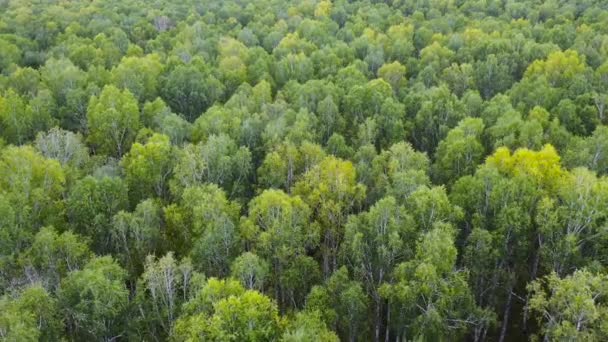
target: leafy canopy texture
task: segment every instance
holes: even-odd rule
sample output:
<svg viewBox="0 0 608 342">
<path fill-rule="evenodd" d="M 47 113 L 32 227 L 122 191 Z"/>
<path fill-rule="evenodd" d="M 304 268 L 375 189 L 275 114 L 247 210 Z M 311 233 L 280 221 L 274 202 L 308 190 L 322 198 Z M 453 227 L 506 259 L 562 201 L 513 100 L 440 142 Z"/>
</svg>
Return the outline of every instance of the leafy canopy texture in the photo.
<svg viewBox="0 0 608 342">
<path fill-rule="evenodd" d="M 608 341 L 608 8 L 606 0 L 386 0 L 82 0 L 60 1 L 0 0 L 0 342 L 25 341 L 219 341 L 353 342 L 410 341 Z"/>
</svg>

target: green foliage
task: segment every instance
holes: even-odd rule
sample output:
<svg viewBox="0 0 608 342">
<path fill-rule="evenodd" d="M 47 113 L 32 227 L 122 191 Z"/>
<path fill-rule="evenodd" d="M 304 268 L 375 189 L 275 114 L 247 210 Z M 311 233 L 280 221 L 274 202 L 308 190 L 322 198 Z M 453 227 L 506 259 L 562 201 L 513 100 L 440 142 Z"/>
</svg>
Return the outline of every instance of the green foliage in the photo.
<svg viewBox="0 0 608 342">
<path fill-rule="evenodd" d="M 38 150 L 45 158 L 54 159 L 60 162 L 63 167 L 70 166 L 76 169 L 84 167 L 89 159 L 89 152 L 87 148 L 84 144 L 82 135 L 78 134 L 55 127 L 45 133 L 41 132 L 36 136 L 35 145 Z"/>
<path fill-rule="evenodd" d="M 284 327 L 284 321 L 279 317 L 276 305 L 267 297 L 254 290 L 246 290 L 237 282 L 233 280 L 220 281 L 212 277 L 194 298 L 185 305 L 186 314 L 179 319 L 176 324 L 174 338 L 178 340 L 192 341 L 203 339 L 233 341 L 249 340 L 253 341 L 278 339 Z"/>
<path fill-rule="evenodd" d="M 123 179 L 116 177 L 107 177 L 97 178 L 88 176 L 75 183 L 68 196 L 66 202 L 68 221 L 73 230 L 92 239 L 92 247 L 97 253 L 108 251 L 111 234 L 110 234 L 113 216 L 120 211 L 128 208 L 128 198 L 127 187 Z"/>
<path fill-rule="evenodd" d="M 20 228 L 27 231 L 45 225 L 62 223 L 63 217 L 64 204 L 61 197 L 65 186 L 65 174 L 61 166 L 57 161 L 45 158 L 38 153 L 30 146 L 16 147 L 11 146 L 0 151 L 0 191 L 14 208 L 18 209 L 17 224 Z"/>
<path fill-rule="evenodd" d="M 161 210 L 159 204 L 153 200 L 149 199 L 139 203 L 135 208 L 134 212 L 130 213 L 123 211 L 118 212 L 112 219 L 110 230 L 110 243 L 114 252 L 120 257 L 119 259 L 133 277 L 141 272 L 141 267 L 146 256 L 155 254 L 160 249 L 161 233 Z"/>
<path fill-rule="evenodd" d="M 247 185 L 246 181 L 251 171 L 251 152 L 245 147 L 238 147 L 234 140 L 225 135 L 211 135 L 206 143 L 201 143 L 194 145 L 186 145 L 179 155 L 174 171 L 173 193 L 177 195 L 186 187 L 199 185 L 205 182 L 214 183 L 224 188 L 231 196 L 237 196 L 241 194 L 245 191 Z"/>
<path fill-rule="evenodd" d="M 157 97 L 158 79 L 162 72 L 163 66 L 158 55 L 152 54 L 143 57 L 124 57 L 121 61 L 112 71 L 112 81 L 118 88 L 126 89 L 138 99 L 142 102 L 145 100 L 151 100 Z"/>
<path fill-rule="evenodd" d="M 307 252 L 317 247 L 319 243 L 319 233 L 317 227 L 309 225 L 311 212 L 309 208 L 299 196 L 292 197 L 279 190 L 266 190 L 249 203 L 249 219 L 243 223 L 243 233 L 252 240 L 252 244 L 259 254 L 267 259 L 272 266 L 275 276 L 274 287 L 279 295 L 278 302 L 281 307 L 286 307 L 288 302 L 296 305 L 303 302 L 303 297 L 307 294 L 318 268 L 317 264 L 306 256 Z M 292 279 L 301 271 L 306 271 L 308 275 L 307 279 Z M 304 287 L 304 292 L 298 295 L 299 287 Z"/>
<path fill-rule="evenodd" d="M 53 102 L 58 106 L 58 117 L 61 121 L 62 127 L 69 129 L 78 129 L 83 130 L 86 126 L 87 110 L 87 106 L 91 92 L 85 89 L 87 86 L 87 74 L 72 63 L 69 59 L 63 58 L 60 59 L 50 58 L 40 70 L 40 76 L 43 86 L 51 93 Z M 98 88 L 95 86 L 90 85 L 94 88 Z"/>
<path fill-rule="evenodd" d="M 608 174 L 608 166 L 605 152 L 606 148 L 605 146 L 608 142 L 608 128 L 605 126 L 598 126 L 591 136 L 583 138 L 575 138 L 566 152 L 564 156 L 564 163 L 570 167 L 583 166 L 588 168 L 602 175 Z"/>
<path fill-rule="evenodd" d="M 88 142 L 93 146 L 95 151 L 120 158 L 126 153 L 133 142 L 140 125 L 139 118 L 139 111 L 137 101 L 128 90 L 121 91 L 117 88 L 113 86 L 105 86 L 98 98 L 97 96 L 92 97 L 87 111 L 87 126 L 89 130 Z"/>
<path fill-rule="evenodd" d="M 314 314 L 318 313 L 325 323 L 329 326 L 339 331 L 341 338 L 351 340 L 356 340 L 366 332 L 365 322 L 369 300 L 365 294 L 364 289 L 361 283 L 349 279 L 348 271 L 345 267 L 341 267 L 327 280 L 323 286 L 316 286 L 312 288 L 308 296 L 306 306 L 306 311 Z"/>
<path fill-rule="evenodd" d="M 583 72 L 585 68 L 584 60 L 581 60 L 578 53 L 572 50 L 568 50 L 564 52 L 558 51 L 550 54 L 546 60 L 537 60 L 528 67 L 524 76 L 532 78 L 537 77 L 545 77 L 552 86 L 557 86 L 562 85 L 573 78 L 579 73 Z"/>
<path fill-rule="evenodd" d="M 464 109 L 461 102 L 451 93 L 447 87 L 443 86 L 441 87 L 431 88 L 425 91 L 424 98 L 420 104 L 420 107 L 414 119 L 413 139 L 417 147 L 423 151 L 430 153 L 434 152 L 439 142 L 444 139 L 450 129 L 456 126 L 459 121 L 464 118 Z"/>
<path fill-rule="evenodd" d="M 52 341 L 59 338 L 61 331 L 61 323 L 56 299 L 51 296 L 44 288 L 38 285 L 32 285 L 22 290 L 15 298 L 5 296 L 0 299 L 0 335 L 4 341 Z"/>
<path fill-rule="evenodd" d="M 38 341 L 40 333 L 37 328 L 34 314 L 28 311 L 23 311 L 10 300 L 3 298 L 0 302 L 0 306 L 2 309 L 2 313 L 0 317 L 0 330 L 2 333 L 2 337 L 8 341 Z"/>
<path fill-rule="evenodd" d="M 528 288 L 532 295 L 530 302 L 530 309 L 539 312 L 539 324 L 541 324 L 541 332 L 550 339 L 563 340 L 601 340 L 606 338 L 605 321 L 608 312 L 603 304 L 606 299 L 606 277 L 602 274 L 595 274 L 583 269 L 575 271 L 572 275 L 561 279 L 554 273 L 541 280 L 531 283 Z"/>
<path fill-rule="evenodd" d="M 19 47 L 3 39 L 0 41 L 0 45 L 2 53 L 0 56 L 0 60 L 2 60 L 2 64 L 0 64 L 0 70 L 4 70 L 11 66 L 11 64 L 20 62 L 22 52 Z"/>
<path fill-rule="evenodd" d="M 58 234 L 53 227 L 44 227 L 35 236 L 30 247 L 21 257 L 20 263 L 26 268 L 31 269 L 32 277 L 39 279 L 42 285 L 46 288 L 55 290 L 59 286 L 60 280 L 70 272 L 81 269 L 88 262 L 91 257 L 91 253 L 87 244 L 81 237 L 69 231 Z"/>
<path fill-rule="evenodd" d="M 337 257 L 338 247 L 343 235 L 343 229 L 347 216 L 363 198 L 365 193 L 365 187 L 356 182 L 356 171 L 350 162 L 340 160 L 334 157 L 327 157 L 305 174 L 302 179 L 294 187 L 294 193 L 300 195 L 313 211 L 315 220 L 321 227 L 323 262 L 323 268 L 326 275 L 337 268 Z"/>
<path fill-rule="evenodd" d="M 250 252 L 245 252 L 234 260 L 231 266 L 231 276 L 241 281 L 242 285 L 248 289 L 263 290 L 264 286 L 268 279 L 270 271 L 269 264 L 263 259 L 262 259 L 255 254 Z"/>
<path fill-rule="evenodd" d="M 335 333 L 329 330 L 325 324 L 320 318 L 318 313 L 314 312 L 312 313 L 305 312 L 297 314 L 293 322 L 287 328 L 280 341 L 290 342 L 288 341 L 309 342 L 319 341 L 326 342 L 337 342 L 339 340 Z"/>
<path fill-rule="evenodd" d="M 420 186 L 431 184 L 428 176 L 429 168 L 429 160 L 426 154 L 414 150 L 410 144 L 401 142 L 393 145 L 387 150 L 382 151 L 378 156 L 371 145 L 365 146 L 360 149 L 358 159 L 357 170 L 360 178 L 367 186 L 370 192 L 368 198 L 373 201 L 387 195 L 394 196 L 401 204 L 415 190 Z"/>
<path fill-rule="evenodd" d="M 217 100 L 224 94 L 224 85 L 217 80 L 213 75 L 209 75 L 202 71 L 196 66 L 191 64 L 189 65 L 179 65 L 169 72 L 162 80 L 161 94 L 174 111 L 183 115 L 188 121 L 192 122 Z"/>
<path fill-rule="evenodd" d="M 476 0 L 390 1 L 196 0 L 0 1 L 0 341 L 120 340 L 149 341 L 443 341 L 606 340 L 604 277 L 608 263 L 608 50 L 607 9 L 603 0 L 518 1 Z"/>
<path fill-rule="evenodd" d="M 477 310 L 471 293 L 467 285 L 466 273 L 455 270 L 456 257 L 457 251 L 453 243 L 453 233 L 450 226 L 438 225 L 423 235 L 416 248 L 416 254 L 413 260 L 400 264 L 395 272 L 396 281 L 395 285 L 385 285 L 380 288 L 381 293 L 393 304 L 393 309 L 402 313 L 398 317 L 399 322 L 397 336 L 412 336 L 416 339 L 422 338 L 439 340 L 456 337 L 469 329 L 469 325 L 476 323 L 475 315 Z"/>
<path fill-rule="evenodd" d="M 397 61 L 389 64 L 384 64 L 378 71 L 378 76 L 384 80 L 391 85 L 396 92 L 398 92 L 400 88 L 405 81 L 406 67 L 402 65 Z"/>
<path fill-rule="evenodd" d="M 224 276 L 228 274 L 231 262 L 237 256 L 240 239 L 238 232 L 238 221 L 240 209 L 238 203 L 228 200 L 225 192 L 214 184 L 197 187 L 186 188 L 183 193 L 181 203 L 184 215 L 183 222 L 175 228 L 180 230 L 169 232 L 175 240 L 169 245 L 174 249 L 183 244 L 185 250 L 190 251 L 195 266 L 208 275 L 219 275 Z"/>
<path fill-rule="evenodd" d="M 91 338 L 100 338 L 110 339 L 123 334 L 123 316 L 128 304 L 128 292 L 124 283 L 126 272 L 110 257 L 99 257 L 93 259 L 80 270 L 70 273 L 62 282 L 58 294 L 61 311 L 67 326 L 69 335 L 74 339 Z"/>
<path fill-rule="evenodd" d="M 442 181 L 442 183 L 449 184 L 451 180 L 455 180 L 467 174 L 472 174 L 484 155 L 484 148 L 480 139 L 484 129 L 484 125 L 481 119 L 475 118 L 468 118 L 461 121 L 458 126 L 448 132 L 446 138 L 439 143 L 436 155 L 436 162 L 434 166 L 436 177 Z"/>
<path fill-rule="evenodd" d="M 123 167 L 125 171 L 127 185 L 130 191 L 130 196 L 131 200 L 136 202 L 147 198 L 154 197 L 163 199 L 168 197 L 169 180 L 172 174 L 175 157 L 175 152 L 169 140 L 169 136 L 158 134 L 154 134 L 143 144 L 137 142 L 133 144 L 130 150 L 121 161 Z"/>
<path fill-rule="evenodd" d="M 180 312 L 181 305 L 195 294 L 203 280 L 202 275 L 194 271 L 189 259 L 185 259 L 178 263 L 172 253 L 168 254 L 157 260 L 151 254 L 146 257 L 145 266 L 138 286 L 139 290 L 136 302 L 140 317 L 141 329 L 138 333 L 148 338 L 171 335 L 174 324 Z"/>
<path fill-rule="evenodd" d="M 2 132 L 2 136 L 7 142 L 19 145 L 33 138 L 36 132 L 47 129 L 52 120 L 48 111 L 41 111 L 35 112 L 35 109 L 25 100 L 11 89 L 5 96 L 0 96 L 0 129 Z"/>
</svg>

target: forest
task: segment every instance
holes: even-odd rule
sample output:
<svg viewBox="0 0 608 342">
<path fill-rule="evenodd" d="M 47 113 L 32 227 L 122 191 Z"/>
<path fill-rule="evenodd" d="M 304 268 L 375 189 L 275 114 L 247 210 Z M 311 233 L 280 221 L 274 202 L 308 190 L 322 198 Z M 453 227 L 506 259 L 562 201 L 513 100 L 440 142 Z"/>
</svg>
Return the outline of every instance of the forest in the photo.
<svg viewBox="0 0 608 342">
<path fill-rule="evenodd" d="M 281 341 L 288 342 L 429 341 L 608 341 L 608 0 L 0 0 L 0 341 Z"/>
</svg>

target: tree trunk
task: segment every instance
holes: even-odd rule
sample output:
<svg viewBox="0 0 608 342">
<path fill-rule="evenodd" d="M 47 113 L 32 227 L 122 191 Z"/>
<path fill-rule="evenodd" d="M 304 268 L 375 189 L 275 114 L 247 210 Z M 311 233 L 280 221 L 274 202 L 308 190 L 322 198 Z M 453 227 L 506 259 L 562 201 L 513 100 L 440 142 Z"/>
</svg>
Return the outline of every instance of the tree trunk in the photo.
<svg viewBox="0 0 608 342">
<path fill-rule="evenodd" d="M 534 260 L 532 266 L 530 281 L 535 280 L 537 276 L 540 259 L 540 243 L 542 237 L 538 236 L 538 240 L 539 244 L 536 249 Z M 527 324 L 529 317 L 529 310 L 528 306 L 530 298 L 530 294 L 527 294 L 524 308 L 523 317 L 523 331 L 527 336 Z"/>
<path fill-rule="evenodd" d="M 389 342 L 390 330 L 389 332 L 390 326 L 390 303 L 387 303 L 386 308 L 387 306 L 386 313 L 386 318 L 385 337 L 385 342 Z"/>
<path fill-rule="evenodd" d="M 325 245 L 326 246 L 321 246 L 322 251 L 323 265 L 323 270 L 324 280 L 326 280 L 331 276 L 330 265 L 330 261 L 329 248 Z"/>
<path fill-rule="evenodd" d="M 487 334 L 488 330 L 488 327 L 486 326 L 485 325 L 482 336 L 481 341 L 485 341 L 486 339 Z"/>
<path fill-rule="evenodd" d="M 508 289 L 508 294 L 507 301 L 505 305 L 505 309 L 504 311 L 502 324 L 500 336 L 498 342 L 504 342 L 507 331 L 510 313 L 512 305 L 512 301 L 513 293 L 512 294 L 513 287 L 511 284 Z"/>
<path fill-rule="evenodd" d="M 376 342 L 380 342 L 381 319 L 381 303 L 379 300 L 375 299 L 376 305 L 374 312 L 375 310 L 375 319 L 374 323 L 375 327 L 374 340 Z"/>
</svg>

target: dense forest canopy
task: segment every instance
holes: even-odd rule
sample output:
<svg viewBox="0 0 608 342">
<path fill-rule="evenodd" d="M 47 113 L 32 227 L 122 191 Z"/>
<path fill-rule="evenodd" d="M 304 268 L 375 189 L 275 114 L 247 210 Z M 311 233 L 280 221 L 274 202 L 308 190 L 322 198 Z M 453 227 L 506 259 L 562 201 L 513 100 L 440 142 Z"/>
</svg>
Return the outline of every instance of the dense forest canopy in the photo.
<svg viewBox="0 0 608 342">
<path fill-rule="evenodd" d="M 607 0 L 303 0 L 74 0 L 0 0 L 0 341 L 541 341 L 608 341 L 608 25 Z"/>
</svg>

